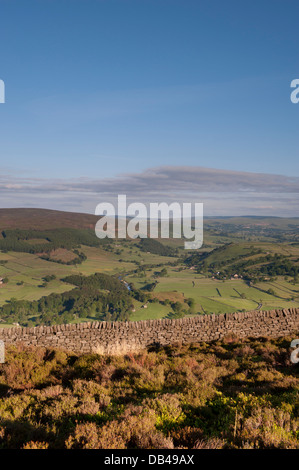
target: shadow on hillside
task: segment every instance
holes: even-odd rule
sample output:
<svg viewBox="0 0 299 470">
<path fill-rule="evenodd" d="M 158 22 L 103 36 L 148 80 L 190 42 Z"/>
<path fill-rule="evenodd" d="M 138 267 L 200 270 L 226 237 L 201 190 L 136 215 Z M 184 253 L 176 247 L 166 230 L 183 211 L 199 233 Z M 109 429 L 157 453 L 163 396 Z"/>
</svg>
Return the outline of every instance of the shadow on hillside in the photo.
<svg viewBox="0 0 299 470">
<path fill-rule="evenodd" d="M 41 426 L 35 426 L 27 421 L 21 420 L 7 420 L 3 419 L 5 420 L 1 420 L 2 433 L 1 440 L 1 449 L 20 449 L 27 443 L 31 441 L 36 442 L 50 442 L 48 441 L 54 438 L 53 433 L 49 433 Z"/>
<path fill-rule="evenodd" d="M 8 385 L 4 384 L 0 384 L 0 398 L 4 397 L 8 395 L 8 390 L 9 392 L 10 388 Z"/>
</svg>

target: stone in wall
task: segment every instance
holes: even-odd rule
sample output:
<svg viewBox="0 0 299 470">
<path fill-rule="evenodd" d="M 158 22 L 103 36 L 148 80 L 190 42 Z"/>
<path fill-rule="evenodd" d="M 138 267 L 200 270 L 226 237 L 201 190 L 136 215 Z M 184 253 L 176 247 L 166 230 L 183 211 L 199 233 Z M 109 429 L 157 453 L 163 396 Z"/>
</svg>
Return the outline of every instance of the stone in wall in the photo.
<svg viewBox="0 0 299 470">
<path fill-rule="evenodd" d="M 223 338 L 227 335 L 232 333 L 239 337 L 256 337 L 265 336 L 274 338 L 299 332 L 299 309 L 293 308 L 281 310 L 241 312 L 216 315 L 202 315 L 174 320 L 165 319 L 134 322 L 90 322 L 66 325 L 42 326 L 31 328 L 0 328 L 0 338 L 6 344 L 14 344 L 21 343 L 25 345 L 41 346 L 49 348 L 60 348 L 79 353 L 92 353 L 118 355 L 141 350 L 146 348 L 153 344 L 166 345 L 176 343 L 206 342 Z"/>
</svg>

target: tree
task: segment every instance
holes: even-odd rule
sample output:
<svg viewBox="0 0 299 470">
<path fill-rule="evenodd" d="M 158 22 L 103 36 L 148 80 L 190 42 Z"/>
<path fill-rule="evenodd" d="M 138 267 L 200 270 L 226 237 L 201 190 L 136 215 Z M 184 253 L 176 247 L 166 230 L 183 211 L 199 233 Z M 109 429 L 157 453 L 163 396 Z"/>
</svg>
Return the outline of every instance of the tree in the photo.
<svg viewBox="0 0 299 470">
<path fill-rule="evenodd" d="M 271 295 L 274 296 L 276 296 L 276 294 L 274 290 L 270 288 L 270 290 L 269 288 L 267 292 Z"/>
<path fill-rule="evenodd" d="M 190 313 L 194 313 L 195 311 L 195 299 L 193 298 L 188 298 L 186 301 L 187 305 L 188 304 L 190 311 Z"/>
</svg>

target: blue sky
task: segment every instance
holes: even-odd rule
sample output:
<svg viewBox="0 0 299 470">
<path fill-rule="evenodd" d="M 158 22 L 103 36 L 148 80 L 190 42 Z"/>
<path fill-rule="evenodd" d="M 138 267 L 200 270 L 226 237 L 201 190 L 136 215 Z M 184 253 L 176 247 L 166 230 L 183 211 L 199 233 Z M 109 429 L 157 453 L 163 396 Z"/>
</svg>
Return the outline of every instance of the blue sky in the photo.
<svg viewBox="0 0 299 470">
<path fill-rule="evenodd" d="M 174 181 L 167 191 L 176 200 L 177 181 L 170 169 L 176 169 L 177 174 L 198 174 L 203 188 L 193 186 L 191 197 L 207 204 L 209 215 L 228 212 L 299 216 L 296 185 L 299 180 L 298 133 L 299 106 L 290 102 L 290 81 L 299 77 L 298 24 L 299 3 L 295 0 L 109 0 L 0 0 L 0 79 L 4 80 L 6 88 L 6 104 L 0 104 L 0 158 L 2 207 L 43 207 L 92 212 L 101 197 L 111 197 L 118 192 L 118 181 L 127 182 L 122 189 L 129 192 L 137 181 L 145 181 L 144 175 L 164 173 L 164 177 Z M 265 187 L 270 188 L 266 175 L 280 175 L 296 178 L 291 193 L 288 185 L 273 195 L 273 188 L 258 200 L 259 188 L 257 184 L 235 201 L 242 189 L 238 188 L 225 208 L 216 183 L 221 181 L 221 170 L 232 173 L 225 193 L 241 172 L 252 181 L 253 175 L 265 174 Z M 201 168 L 214 169 L 215 187 L 209 197 L 209 189 L 199 174 Z M 156 182 L 149 178 L 150 183 L 141 190 L 140 197 L 150 196 Z M 160 185 L 156 197 L 163 198 L 163 189 Z M 77 182 L 83 179 L 85 184 L 78 189 Z"/>
</svg>

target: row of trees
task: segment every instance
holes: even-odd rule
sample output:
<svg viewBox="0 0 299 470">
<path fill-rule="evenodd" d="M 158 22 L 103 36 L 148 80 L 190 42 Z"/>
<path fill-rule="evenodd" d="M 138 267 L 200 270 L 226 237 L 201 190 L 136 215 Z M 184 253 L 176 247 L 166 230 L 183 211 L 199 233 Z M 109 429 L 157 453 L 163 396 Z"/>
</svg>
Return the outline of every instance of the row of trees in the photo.
<svg viewBox="0 0 299 470">
<path fill-rule="evenodd" d="M 58 228 L 51 230 L 24 230 L 14 229 L 2 231 L 2 238 L 0 240 L 0 250 L 5 251 L 11 251 L 33 253 L 38 253 L 43 252 L 48 253 L 55 249 L 61 248 L 70 249 L 77 248 L 82 244 L 88 246 L 100 246 L 101 244 L 105 244 L 105 240 L 101 240 L 97 238 L 93 230 L 88 229 Z"/>
<path fill-rule="evenodd" d="M 148 238 L 142 238 L 139 244 L 140 249 L 144 252 L 148 252 L 162 256 L 174 257 L 178 256 L 178 252 L 177 250 L 165 245 L 154 239 Z"/>
<path fill-rule="evenodd" d="M 117 279 L 105 274 L 96 273 L 96 274 L 86 277 L 78 275 L 74 276 L 69 276 L 63 280 L 76 286 L 74 289 L 60 294 L 54 293 L 35 301 L 31 301 L 11 299 L 10 302 L 0 308 L 0 314 L 2 319 L 10 323 L 17 322 L 23 326 L 34 326 L 42 324 L 48 325 L 55 324 L 68 323 L 78 318 L 92 317 L 100 320 L 111 321 L 124 321 L 129 319 L 129 315 L 132 309 L 132 296 L 129 290 Z"/>
</svg>

